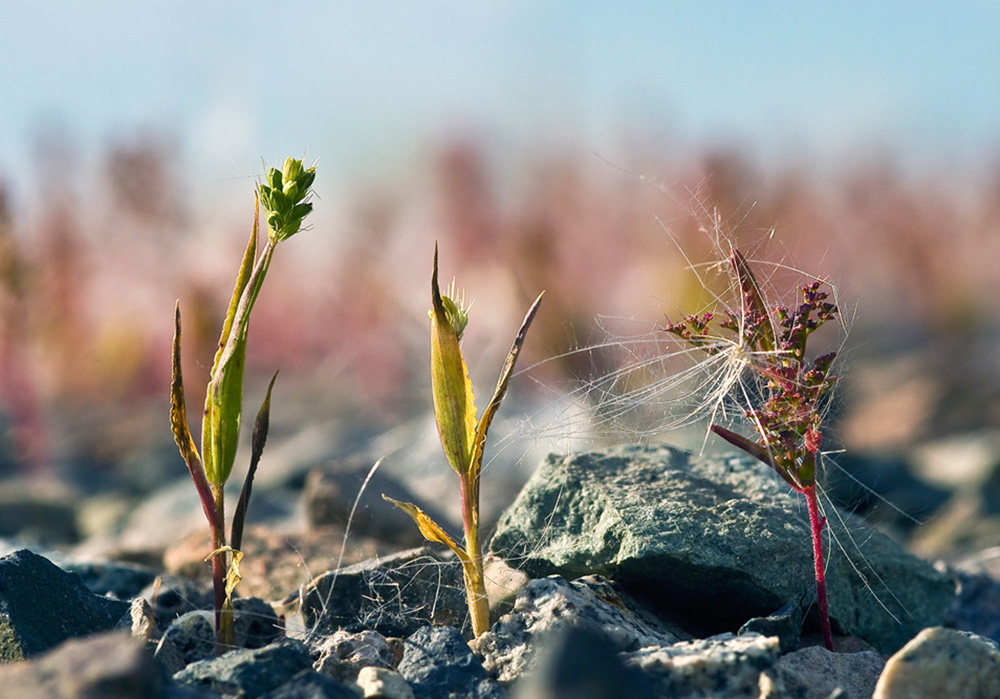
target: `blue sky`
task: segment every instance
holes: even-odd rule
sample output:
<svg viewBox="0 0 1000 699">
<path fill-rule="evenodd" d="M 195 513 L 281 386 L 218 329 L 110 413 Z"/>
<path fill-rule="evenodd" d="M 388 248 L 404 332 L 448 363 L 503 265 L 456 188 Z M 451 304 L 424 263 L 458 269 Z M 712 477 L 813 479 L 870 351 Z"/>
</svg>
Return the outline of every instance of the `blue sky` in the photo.
<svg viewBox="0 0 1000 699">
<path fill-rule="evenodd" d="M 473 129 L 515 153 L 565 144 L 601 153 L 623 128 L 645 128 L 691 144 L 723 139 L 778 153 L 801 150 L 836 158 L 877 143 L 918 159 L 971 161 L 1000 147 L 1000 4 L 986 0 L 949 3 L 902 2 L 654 2 L 608 3 L 551 0 L 388 2 L 58 2 L 4 2 L 0 36 L 0 171 L 9 179 L 30 160 L 32 140 L 41 123 L 58 123 L 89 158 L 112 138 L 155 129 L 173 136 L 194 179 L 224 180 L 259 173 L 262 158 L 272 163 L 289 154 L 304 154 L 345 175 L 408 163 L 422 141 L 456 127 Z"/>
</svg>

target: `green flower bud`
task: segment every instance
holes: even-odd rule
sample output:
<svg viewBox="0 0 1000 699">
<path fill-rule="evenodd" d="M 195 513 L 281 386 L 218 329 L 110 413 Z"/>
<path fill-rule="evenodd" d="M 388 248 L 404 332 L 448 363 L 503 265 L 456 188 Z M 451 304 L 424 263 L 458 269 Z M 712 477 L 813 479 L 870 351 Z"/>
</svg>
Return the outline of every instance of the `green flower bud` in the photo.
<svg viewBox="0 0 1000 699">
<path fill-rule="evenodd" d="M 314 166 L 307 169 L 297 178 L 301 191 L 307 191 L 312 185 L 315 179 L 315 168 Z"/>
<path fill-rule="evenodd" d="M 291 217 L 300 221 L 312 211 L 313 207 L 312 203 L 307 202 L 305 203 L 300 203 L 293 207 L 290 215 Z"/>
<path fill-rule="evenodd" d="M 285 213 L 288 208 L 287 200 L 282 190 L 279 188 L 277 189 L 272 189 L 271 193 L 271 205 L 269 208 L 270 211 L 281 213 Z"/>
<path fill-rule="evenodd" d="M 300 160 L 293 159 L 289 157 L 285 161 L 283 169 L 283 178 L 286 184 L 297 180 L 301 175 L 303 171 L 302 161 Z"/>
<path fill-rule="evenodd" d="M 268 182 L 271 188 L 275 190 L 280 190 L 282 186 L 282 173 L 275 168 L 271 168 L 268 175 Z"/>
</svg>

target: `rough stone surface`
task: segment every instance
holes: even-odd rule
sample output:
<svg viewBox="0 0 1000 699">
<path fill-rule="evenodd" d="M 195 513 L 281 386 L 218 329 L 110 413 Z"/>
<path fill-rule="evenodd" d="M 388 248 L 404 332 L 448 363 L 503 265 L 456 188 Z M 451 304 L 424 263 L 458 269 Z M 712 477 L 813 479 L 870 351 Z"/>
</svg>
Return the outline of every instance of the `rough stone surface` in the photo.
<svg viewBox="0 0 1000 699">
<path fill-rule="evenodd" d="M 503 683 L 511 682 L 529 668 L 538 649 L 537 638 L 562 631 L 570 626 L 588 629 L 604 637 L 615 651 L 633 651 L 645 646 L 669 645 L 685 638 L 677 630 L 671 631 L 648 613 L 643 613 L 632 600 L 611 582 L 598 576 L 589 576 L 570 582 L 558 576 L 532 580 L 517 596 L 513 611 L 505 615 L 489 630 L 473 642 L 474 649 L 483 657 L 484 669 Z"/>
<path fill-rule="evenodd" d="M 233 600 L 235 645 L 241 648 L 260 648 L 267 645 L 282 635 L 282 626 L 272 606 L 261 599 L 260 598 L 238 598 Z"/>
<path fill-rule="evenodd" d="M 414 699 L 413 691 L 403 677 L 396 671 L 378 667 L 364 667 L 359 671 L 356 683 L 365 699 Z"/>
<path fill-rule="evenodd" d="M 158 660 L 173 674 L 189 664 L 216 657 L 216 644 L 214 628 L 214 610 L 196 610 L 186 613 L 174 620 L 160 638 L 155 654 Z M 261 600 L 254 598 L 234 600 L 234 643 L 237 648 L 252 649 L 265 647 L 282 634 L 272 607 Z"/>
<path fill-rule="evenodd" d="M 353 632 L 371 629 L 385 636 L 407 636 L 426 624 L 446 624 L 463 628 L 468 626 L 468 613 L 460 565 L 450 552 L 443 552 L 430 547 L 422 547 L 375 560 L 367 561 L 324 574 L 308 585 L 302 596 L 300 610 L 309 631 L 327 633 L 340 628 Z"/>
<path fill-rule="evenodd" d="M 382 498 L 382 493 L 397 500 L 416 504 L 435 521 L 447 528 L 454 523 L 432 505 L 418 497 L 391 475 L 380 469 L 373 473 L 365 486 L 372 465 L 364 461 L 350 463 L 333 463 L 321 469 L 315 469 L 308 474 L 302 496 L 302 500 L 309 526 L 346 525 L 352 511 L 351 530 L 353 535 L 371 536 L 382 541 L 395 543 L 403 547 L 421 546 L 424 539 L 410 517 L 398 508 L 388 506 Z"/>
<path fill-rule="evenodd" d="M 109 632 L 82 639 L 72 639 L 30 661 L 0 665 L 0 696 L 22 699 L 49 699 L 56 697 L 67 699 L 96 699 L 100 697 L 114 697 L 120 699 L 158 699 L 167 696 L 168 684 L 163 672 L 146 650 L 144 644 L 123 632 Z"/>
<path fill-rule="evenodd" d="M 188 612 L 213 608 L 214 600 L 211 583 L 200 582 L 186 579 L 171 575 L 165 575 L 145 587 L 140 596 L 149 600 L 156 617 L 157 626 L 161 629 L 167 629 L 175 619 Z"/>
<path fill-rule="evenodd" d="M 457 629 L 445 626 L 435 627 L 425 626 L 418 630 L 407 639 L 403 658 L 397 670 L 410 685 L 416 699 L 440 699 L 466 697 L 473 699 L 501 699 L 506 695 L 500 685 L 489 678 L 481 663 Z"/>
<path fill-rule="evenodd" d="M 303 670 L 312 670 L 308 649 L 302 642 L 292 639 L 284 638 L 264 648 L 249 650 L 235 650 L 213 659 L 193 663 L 174 675 L 174 679 L 198 689 L 208 689 L 231 697 L 259 697 L 283 685 Z"/>
<path fill-rule="evenodd" d="M 812 646 L 782 656 L 777 662 L 776 669 L 784 687 L 783 697 L 787 699 L 825 699 L 839 690 L 843 699 L 866 699 L 872 695 L 881 672 L 885 665 L 885 658 L 876 652 L 868 651 L 853 653 L 832 653 L 819 646 Z"/>
<path fill-rule="evenodd" d="M 766 636 L 773 636 L 778 637 L 782 653 L 797 650 L 800 640 L 803 622 L 803 610 L 796 604 L 787 604 L 775 612 L 764 617 L 756 617 L 747 621 L 739 630 L 739 635 L 747 633 L 756 633 Z"/>
<path fill-rule="evenodd" d="M 741 636 L 725 634 L 706 639 L 678 643 L 670 646 L 652 646 L 630 653 L 622 654 L 626 666 L 637 668 L 647 675 L 655 684 L 656 696 L 675 697 L 783 697 L 783 688 L 773 669 L 779 657 L 779 644 L 777 638 L 748 633 Z"/>
<path fill-rule="evenodd" d="M 80 576 L 85 586 L 95 594 L 111 597 L 120 600 L 127 601 L 139 596 L 142 590 L 156 579 L 156 571 L 146 566 L 124 562 L 98 561 L 89 561 L 85 562 L 69 562 L 60 566 L 65 570 L 75 573 Z"/>
<path fill-rule="evenodd" d="M 178 618 L 167 628 L 156 647 L 155 656 L 171 675 L 181 670 L 189 664 L 215 657 L 215 638 L 212 618 L 213 612 L 207 611 L 191 611 Z"/>
<path fill-rule="evenodd" d="M 808 594 L 813 585 L 811 539 L 804 505 L 773 472 L 749 457 L 701 457 L 665 446 L 616 448 L 611 451 L 548 457 L 501 520 L 490 549 L 537 577 L 558 573 L 569 579 L 594 572 L 612 577 L 631 591 L 675 612 L 695 610 L 686 623 L 705 634 L 736 629 L 751 617 L 765 615 Z M 883 652 L 895 651 L 922 627 L 940 622 L 955 595 L 953 580 L 849 515 L 839 512 L 828 517 L 839 545 L 828 552 L 827 583 L 831 615 L 838 630 L 865 639 Z"/>
<path fill-rule="evenodd" d="M 79 637 L 113 629 L 120 620 L 130 612 L 128 603 L 95 595 L 86 588 L 79 576 L 64 571 L 46 559 L 23 548 L 0 559 L 0 661 L 14 661 L 27 658 L 49 649 L 70 638 Z"/>
<path fill-rule="evenodd" d="M 945 623 L 948 627 L 975 633 L 1000 643 L 1000 582 L 983 572 L 958 572 L 959 592 L 954 605 L 947 613 Z"/>
<path fill-rule="evenodd" d="M 362 667 L 377 667 L 391 669 L 395 667 L 395 655 L 383 636 L 373 631 L 363 631 L 356 633 L 339 630 L 323 638 L 313 649 L 314 653 L 319 652 L 319 657 L 314 664 L 315 669 L 343 682 L 355 681 Z"/>
<path fill-rule="evenodd" d="M 635 668 L 626 667 L 617 652 L 617 648 L 607 635 L 590 627 L 573 625 L 539 639 L 542 645 L 530 670 L 512 685 L 512 699 L 646 699 L 655 695 L 651 680 Z"/>
<path fill-rule="evenodd" d="M 312 670 L 304 670 L 295 675 L 292 679 L 273 690 L 261 695 L 261 699 L 358 699 L 358 695 L 346 685 L 328 676 Z"/>
<path fill-rule="evenodd" d="M 936 699 L 941 697 L 988 698 L 1000 697 L 1000 647 L 995 643 L 977 634 L 938 627 L 933 627 L 922 631 L 888 660 L 875 689 L 873 699 Z"/>
</svg>

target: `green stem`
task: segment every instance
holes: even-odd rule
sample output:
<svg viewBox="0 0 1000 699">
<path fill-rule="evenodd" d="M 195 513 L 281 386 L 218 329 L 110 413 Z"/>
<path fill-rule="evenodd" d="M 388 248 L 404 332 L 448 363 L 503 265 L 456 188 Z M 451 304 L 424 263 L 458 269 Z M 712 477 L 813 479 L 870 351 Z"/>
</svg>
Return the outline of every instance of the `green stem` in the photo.
<svg viewBox="0 0 1000 699">
<path fill-rule="evenodd" d="M 470 560 L 470 566 L 463 566 L 463 572 L 468 604 L 474 639 L 489 630 L 489 603 L 485 588 L 482 550 L 478 538 L 478 476 L 469 476 L 463 475 L 460 480 L 464 534 L 467 554 Z"/>
</svg>

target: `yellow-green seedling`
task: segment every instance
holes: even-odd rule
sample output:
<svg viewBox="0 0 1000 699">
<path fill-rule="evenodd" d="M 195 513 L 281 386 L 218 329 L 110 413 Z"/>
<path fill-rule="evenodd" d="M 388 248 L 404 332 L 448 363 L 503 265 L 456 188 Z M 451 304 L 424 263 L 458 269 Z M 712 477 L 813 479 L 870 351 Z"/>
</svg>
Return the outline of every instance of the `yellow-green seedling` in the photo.
<svg viewBox="0 0 1000 699">
<path fill-rule="evenodd" d="M 243 380 L 250 316 L 267 272 L 276 246 L 299 231 L 303 220 L 311 210 L 311 187 L 315 178 L 315 167 L 304 168 L 302 161 L 288 158 L 282 170 L 271 168 L 265 182 L 258 185 L 253 228 L 238 273 L 232 298 L 225 318 L 206 393 L 200 453 L 191 435 L 187 418 L 181 367 L 181 319 L 179 302 L 175 309 L 175 331 L 173 340 L 170 421 L 173 435 L 193 480 L 210 527 L 212 552 L 208 556 L 212 564 L 217 646 L 221 649 L 233 644 L 232 592 L 240 579 L 239 569 L 243 529 L 254 476 L 267 438 L 271 393 L 276 375 L 271 380 L 254 425 L 250 463 L 233 517 L 231 537 L 227 542 L 225 527 L 224 488 L 234 466 L 241 424 Z M 258 250 L 260 204 L 266 213 L 267 239 L 262 250 Z"/>
<path fill-rule="evenodd" d="M 809 514 L 818 605 L 824 643 L 832 652 L 833 644 L 828 609 L 823 559 L 822 536 L 825 520 L 820 515 L 816 488 L 821 442 L 822 409 L 837 381 L 829 372 L 837 353 L 829 353 L 809 361 L 806 357 L 806 345 L 810 334 L 839 313 L 837 305 L 829 301 L 829 294 L 820 290 L 821 282 L 813 281 L 800 288 L 801 304 L 791 309 L 784 306 L 767 307 L 756 279 L 746 259 L 734 248 L 729 259 L 741 294 L 741 311 L 727 311 L 727 318 L 718 323 L 719 327 L 735 335 L 750 357 L 748 368 L 763 382 L 763 395 L 758 399 L 745 392 L 740 402 L 757 435 L 755 441 L 715 423 L 710 427 L 714 433 L 771 467 L 796 491 L 805 496 Z M 664 329 L 709 354 L 719 352 L 722 344 L 710 328 L 713 313 L 689 316 L 679 323 L 668 323 Z"/>
<path fill-rule="evenodd" d="M 449 296 L 441 295 L 438 282 L 438 252 L 435 246 L 431 287 L 431 370 L 434 411 L 439 437 L 448 462 L 459 477 L 465 545 L 461 546 L 416 505 L 382 497 L 411 516 L 426 539 L 443 544 L 452 550 L 461 562 L 473 633 L 477 638 L 489 628 L 489 606 L 485 588 L 482 551 L 479 530 L 480 477 L 488 430 L 505 394 L 528 329 L 540 305 L 542 294 L 537 297 L 528 310 L 506 358 L 492 397 L 478 420 L 473 390 L 460 344 L 468 319 L 468 306 L 453 293 Z"/>
</svg>

